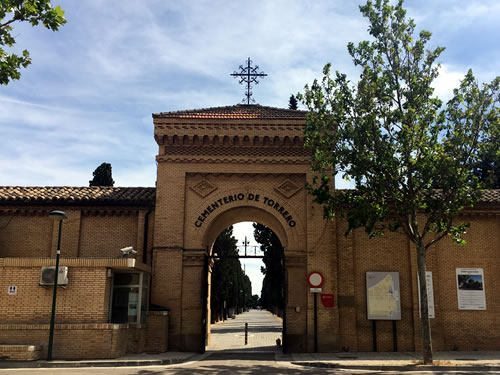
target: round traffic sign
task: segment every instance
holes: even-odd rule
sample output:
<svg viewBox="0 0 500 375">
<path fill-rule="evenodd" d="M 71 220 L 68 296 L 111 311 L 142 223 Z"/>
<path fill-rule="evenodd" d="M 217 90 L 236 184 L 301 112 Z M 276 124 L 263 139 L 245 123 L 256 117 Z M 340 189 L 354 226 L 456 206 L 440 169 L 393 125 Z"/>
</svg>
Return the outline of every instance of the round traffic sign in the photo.
<svg viewBox="0 0 500 375">
<path fill-rule="evenodd" d="M 317 288 L 321 287 L 324 281 L 323 275 L 320 272 L 316 271 L 312 271 L 308 276 L 307 280 L 311 288 Z"/>
</svg>

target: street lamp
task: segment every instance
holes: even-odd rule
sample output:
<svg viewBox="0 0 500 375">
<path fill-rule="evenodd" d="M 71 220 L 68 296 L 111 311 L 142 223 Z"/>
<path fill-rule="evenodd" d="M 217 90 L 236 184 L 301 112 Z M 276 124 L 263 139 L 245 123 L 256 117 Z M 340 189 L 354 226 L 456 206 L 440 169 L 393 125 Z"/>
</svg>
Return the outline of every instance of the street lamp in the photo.
<svg viewBox="0 0 500 375">
<path fill-rule="evenodd" d="M 52 351 L 54 331 L 55 315 L 58 279 L 59 267 L 60 249 L 61 235 L 62 225 L 62 221 L 67 218 L 67 214 L 61 211 L 56 210 L 51 212 L 47 215 L 54 220 L 59 222 L 58 237 L 56 259 L 54 282 L 53 295 L 51 317 L 50 324 L 49 339 L 47 360 L 52 360 Z"/>
</svg>

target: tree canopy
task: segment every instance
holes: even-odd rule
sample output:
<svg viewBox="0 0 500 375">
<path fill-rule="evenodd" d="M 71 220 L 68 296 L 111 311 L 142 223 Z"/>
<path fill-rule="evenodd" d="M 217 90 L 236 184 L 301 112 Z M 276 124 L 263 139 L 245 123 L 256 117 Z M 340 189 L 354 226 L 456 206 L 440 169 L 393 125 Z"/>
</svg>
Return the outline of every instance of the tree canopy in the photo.
<svg viewBox="0 0 500 375">
<path fill-rule="evenodd" d="M 432 363 L 432 349 L 428 313 L 425 271 L 425 258 L 428 248 L 446 236 L 457 243 L 464 244 L 463 236 L 469 224 L 456 219 L 460 211 L 475 204 L 486 186 L 486 179 L 481 180 L 474 171 L 484 154 L 498 161 L 499 151 L 499 77 L 487 84 L 479 85 L 470 69 L 446 105 L 434 95 L 433 82 L 440 72 L 437 60 L 445 48 L 440 47 L 432 48 L 428 44 L 432 33 L 425 31 L 416 32 L 413 19 L 407 19 L 402 0 L 391 6 L 389 0 L 376 0 L 359 7 L 362 15 L 368 19 L 371 40 L 348 44 L 348 51 L 361 74 L 357 82 L 350 81 L 346 75 L 337 71 L 332 76 L 330 63 L 324 67 L 323 78 L 306 87 L 300 98 L 310 111 L 306 118 L 305 143 L 312 154 L 312 168 L 318 175 L 310 189 L 316 201 L 323 205 L 326 217 L 332 217 L 336 214 L 347 219 L 349 231 L 362 226 L 371 237 L 392 231 L 404 234 L 415 244 L 420 282 L 422 331 L 424 342 L 424 362 Z M 355 189 L 339 191 L 332 189 L 333 177 L 338 174 L 354 183 Z"/>
<path fill-rule="evenodd" d="M 113 186 L 115 181 L 112 178 L 112 167 L 110 163 L 103 163 L 97 167 L 93 173 L 93 179 L 89 181 L 89 187 L 96 186 Z"/>
<path fill-rule="evenodd" d="M 292 110 L 297 110 L 298 108 L 298 102 L 295 96 L 292 94 L 289 99 L 289 106 L 288 108 Z"/>
<path fill-rule="evenodd" d="M 23 50 L 21 55 L 13 53 L 8 53 L 3 46 L 13 47 L 16 42 L 15 38 L 13 25 L 17 22 L 29 22 L 33 27 L 41 23 L 46 28 L 55 31 L 66 22 L 64 15 L 64 11 L 58 6 L 52 7 L 49 0 L 3 0 L 0 4 L 0 84 L 7 85 L 11 79 L 19 79 L 21 75 L 20 71 L 21 67 L 25 68 L 32 62 L 28 50 Z"/>
<path fill-rule="evenodd" d="M 236 257 L 238 254 L 237 245 L 237 241 L 233 234 L 233 227 L 230 226 L 219 234 L 213 246 L 212 253 L 217 255 L 220 259 L 216 260 L 212 266 L 211 285 L 211 299 L 212 323 L 216 320 L 225 318 L 224 303 L 226 301 L 226 309 L 231 308 L 245 307 L 250 305 L 252 298 L 250 279 L 243 272 L 240 261 Z"/>
<path fill-rule="evenodd" d="M 261 249 L 264 253 L 263 262 L 265 267 L 261 267 L 261 271 L 264 275 L 261 294 L 261 305 L 262 307 L 280 315 L 284 307 L 284 269 L 283 265 L 284 251 L 279 239 L 271 229 L 261 224 L 254 223 L 254 238 L 260 245 Z"/>
</svg>

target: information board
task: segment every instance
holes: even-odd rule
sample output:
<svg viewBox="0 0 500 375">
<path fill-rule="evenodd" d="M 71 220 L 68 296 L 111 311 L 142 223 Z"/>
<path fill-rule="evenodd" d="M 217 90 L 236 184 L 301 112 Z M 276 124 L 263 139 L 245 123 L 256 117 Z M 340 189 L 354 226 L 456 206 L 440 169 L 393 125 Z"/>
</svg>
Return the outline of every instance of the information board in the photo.
<svg viewBox="0 0 500 375">
<path fill-rule="evenodd" d="M 458 306 L 458 310 L 486 310 L 485 290 L 483 268 L 457 268 L 456 271 Z"/>
<path fill-rule="evenodd" d="M 367 272 L 366 275 L 367 301 L 367 311 L 368 319 L 373 320 L 401 320 L 400 295 L 399 272 Z"/>
</svg>

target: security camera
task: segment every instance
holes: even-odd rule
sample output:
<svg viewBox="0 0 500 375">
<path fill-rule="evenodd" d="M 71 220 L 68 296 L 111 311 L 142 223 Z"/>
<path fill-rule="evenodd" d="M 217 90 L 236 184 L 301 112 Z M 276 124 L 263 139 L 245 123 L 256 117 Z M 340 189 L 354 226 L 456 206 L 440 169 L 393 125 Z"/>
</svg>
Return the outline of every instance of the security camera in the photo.
<svg viewBox="0 0 500 375">
<path fill-rule="evenodd" d="M 137 251 L 132 248 L 134 247 L 131 246 L 130 246 L 120 249 L 120 251 L 122 255 L 122 257 L 124 257 L 128 255 L 133 255 L 137 253 Z"/>
</svg>

